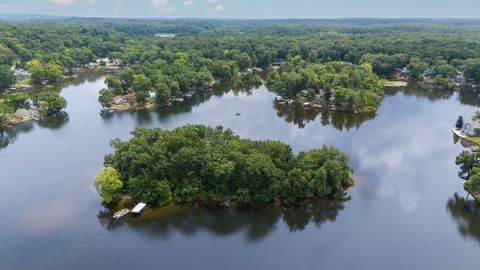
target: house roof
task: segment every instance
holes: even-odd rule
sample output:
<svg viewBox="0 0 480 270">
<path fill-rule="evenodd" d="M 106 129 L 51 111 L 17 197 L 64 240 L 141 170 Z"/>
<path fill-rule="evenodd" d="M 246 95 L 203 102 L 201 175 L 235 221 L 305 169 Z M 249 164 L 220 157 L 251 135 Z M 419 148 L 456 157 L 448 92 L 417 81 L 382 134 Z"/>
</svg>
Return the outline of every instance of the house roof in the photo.
<svg viewBox="0 0 480 270">
<path fill-rule="evenodd" d="M 140 203 L 136 205 L 131 211 L 133 213 L 140 213 L 146 206 L 146 204 L 144 203 Z"/>
<path fill-rule="evenodd" d="M 480 122 L 476 121 L 475 122 L 469 123 L 467 124 L 469 124 L 473 127 L 472 128 L 476 129 L 480 129 Z"/>
</svg>

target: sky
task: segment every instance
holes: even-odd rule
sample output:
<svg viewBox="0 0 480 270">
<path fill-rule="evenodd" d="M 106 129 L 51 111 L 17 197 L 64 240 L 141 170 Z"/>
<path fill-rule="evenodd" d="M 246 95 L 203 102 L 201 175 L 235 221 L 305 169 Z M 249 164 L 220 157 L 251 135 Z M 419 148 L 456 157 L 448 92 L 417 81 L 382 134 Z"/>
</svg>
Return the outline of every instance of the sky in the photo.
<svg viewBox="0 0 480 270">
<path fill-rule="evenodd" d="M 218 18 L 340 18 L 363 17 L 390 18 L 480 18 L 480 0 L 0 0 L 0 13 L 12 13 L 73 16 L 102 17 L 195 17 Z"/>
</svg>

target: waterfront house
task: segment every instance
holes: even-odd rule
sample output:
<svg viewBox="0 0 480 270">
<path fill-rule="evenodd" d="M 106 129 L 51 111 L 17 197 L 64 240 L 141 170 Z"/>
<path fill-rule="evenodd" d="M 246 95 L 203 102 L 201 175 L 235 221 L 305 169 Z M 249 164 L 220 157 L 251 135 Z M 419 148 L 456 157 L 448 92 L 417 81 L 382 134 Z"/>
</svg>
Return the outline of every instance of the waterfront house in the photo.
<svg viewBox="0 0 480 270">
<path fill-rule="evenodd" d="M 429 77 L 433 77 L 437 74 L 436 73 L 435 67 L 432 67 L 430 68 L 426 70 L 425 70 L 424 74 Z"/>
<path fill-rule="evenodd" d="M 18 108 L 14 114 L 15 117 L 21 119 L 25 120 L 32 119 L 38 117 L 38 111 L 33 109 L 28 109 L 20 108 L 19 110 Z"/>
<path fill-rule="evenodd" d="M 476 121 L 472 123 L 467 123 L 464 125 L 464 129 L 463 132 L 468 135 L 471 136 L 480 136 L 480 123 Z"/>
<path fill-rule="evenodd" d="M 284 62 L 284 60 L 280 58 L 275 58 L 272 65 L 274 66 L 278 66 L 277 67 L 282 65 Z"/>
<path fill-rule="evenodd" d="M 15 69 L 14 74 L 16 78 L 17 81 L 19 81 L 27 77 L 31 77 L 29 76 L 32 74 L 27 71 L 23 69 Z"/>
<path fill-rule="evenodd" d="M 465 78 L 463 73 L 461 72 L 457 72 L 455 79 L 456 83 L 460 84 L 464 84 L 465 82 Z"/>
<path fill-rule="evenodd" d="M 112 100 L 112 103 L 116 105 L 124 104 L 128 102 L 128 99 L 124 96 L 114 96 Z"/>
<path fill-rule="evenodd" d="M 303 90 L 299 92 L 298 96 L 300 96 L 307 97 L 309 93 L 308 94 L 308 90 Z"/>
<path fill-rule="evenodd" d="M 151 100 L 155 100 L 157 96 L 155 91 L 150 91 L 149 94 L 149 99 Z"/>
<path fill-rule="evenodd" d="M 400 73 L 405 74 L 403 75 L 407 75 L 410 74 L 410 70 L 406 67 L 403 67 L 400 71 Z"/>
</svg>

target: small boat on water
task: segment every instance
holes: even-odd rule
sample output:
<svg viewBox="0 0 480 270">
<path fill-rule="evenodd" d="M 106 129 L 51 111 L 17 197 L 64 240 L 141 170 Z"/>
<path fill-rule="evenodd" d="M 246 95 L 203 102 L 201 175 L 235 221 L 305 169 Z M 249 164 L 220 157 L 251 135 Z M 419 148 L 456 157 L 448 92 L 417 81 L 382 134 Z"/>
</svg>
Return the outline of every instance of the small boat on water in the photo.
<svg viewBox="0 0 480 270">
<path fill-rule="evenodd" d="M 126 209 L 123 209 L 117 212 L 113 215 L 113 218 L 117 220 L 123 217 L 129 213 L 130 213 L 130 210 L 125 208 Z"/>
<path fill-rule="evenodd" d="M 452 132 L 456 135 L 461 138 L 466 138 L 467 136 L 466 134 L 457 129 L 452 128 Z"/>
<path fill-rule="evenodd" d="M 131 212 L 133 215 L 137 215 L 141 214 L 146 206 L 146 204 L 144 203 L 138 203 L 131 211 Z"/>
<path fill-rule="evenodd" d="M 239 116 L 242 114 L 238 112 L 234 115 Z"/>
</svg>

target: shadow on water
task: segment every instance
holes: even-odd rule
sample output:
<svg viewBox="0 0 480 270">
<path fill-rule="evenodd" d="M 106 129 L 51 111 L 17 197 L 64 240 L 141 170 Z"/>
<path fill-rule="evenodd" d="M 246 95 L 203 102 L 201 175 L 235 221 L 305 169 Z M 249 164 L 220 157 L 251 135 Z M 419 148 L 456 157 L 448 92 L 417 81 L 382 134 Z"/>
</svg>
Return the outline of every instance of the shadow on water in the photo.
<svg viewBox="0 0 480 270">
<path fill-rule="evenodd" d="M 102 225 L 110 231 L 120 227 L 127 226 L 132 229 L 156 237 L 166 238 L 175 233 L 179 232 L 192 237 L 198 232 L 205 231 L 221 236 L 227 236 L 239 232 L 244 232 L 246 240 L 253 242 L 262 239 L 275 230 L 279 221 L 283 221 L 287 225 L 291 232 L 303 231 L 310 223 L 318 227 L 327 222 L 334 222 L 337 216 L 344 208 L 344 203 L 351 199 L 345 194 L 337 198 L 321 199 L 305 202 L 295 207 L 289 208 L 265 207 L 256 208 L 248 207 L 221 209 L 204 207 L 172 206 L 162 208 L 148 209 L 141 217 L 128 217 L 120 221 L 112 220 L 112 211 L 107 209 L 99 213 L 97 217 Z"/>
<path fill-rule="evenodd" d="M 455 193 L 453 197 L 449 199 L 447 204 L 447 208 L 454 220 L 458 223 L 457 227 L 459 232 L 463 237 L 472 239 L 480 242 L 480 204 L 475 201 L 475 200 L 462 197 Z"/>
<path fill-rule="evenodd" d="M 365 113 L 357 114 L 336 112 L 325 110 L 321 110 L 310 108 L 304 108 L 300 105 L 286 106 L 275 103 L 274 106 L 277 112 L 277 116 L 285 120 L 286 122 L 294 124 L 300 128 L 304 128 L 307 124 L 316 120 L 317 116 L 320 116 L 320 121 L 323 127 L 330 125 L 336 129 L 342 131 L 346 129 L 347 131 L 353 128 L 357 129 L 366 121 L 374 119 L 376 115 L 375 113 Z"/>
<path fill-rule="evenodd" d="M 421 98 L 425 98 L 430 101 L 447 100 L 451 98 L 454 94 L 455 90 L 448 90 L 432 88 L 427 88 L 417 83 L 411 83 L 406 87 L 399 88 L 391 87 L 387 87 L 385 90 L 385 94 L 388 98 L 388 96 L 393 96 L 399 93 L 401 93 L 406 96 L 413 96 Z"/>
<path fill-rule="evenodd" d="M 33 131 L 37 125 L 42 128 L 48 128 L 46 129 L 56 130 L 60 128 L 64 125 L 69 121 L 69 116 L 67 112 L 62 112 L 52 116 L 46 117 L 41 119 L 37 121 L 31 121 L 23 123 L 16 125 L 12 128 L 0 129 L 0 149 L 6 148 L 9 145 L 15 142 L 19 135 L 25 133 L 29 133 Z"/>
</svg>

